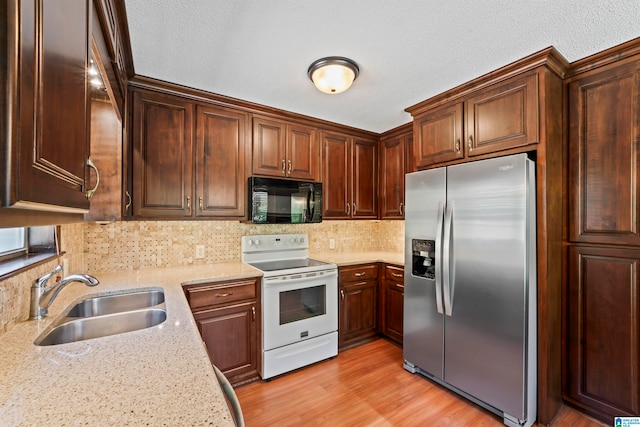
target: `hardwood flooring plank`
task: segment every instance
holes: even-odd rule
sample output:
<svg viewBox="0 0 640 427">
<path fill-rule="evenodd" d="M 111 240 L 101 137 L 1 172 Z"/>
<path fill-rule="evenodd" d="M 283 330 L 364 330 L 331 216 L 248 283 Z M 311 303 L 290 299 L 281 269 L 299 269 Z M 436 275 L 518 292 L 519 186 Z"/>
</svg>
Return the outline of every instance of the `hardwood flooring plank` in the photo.
<svg viewBox="0 0 640 427">
<path fill-rule="evenodd" d="M 242 407 L 247 427 L 277 426 L 282 427 L 366 426 L 381 427 L 397 426 L 462 427 L 494 427 L 503 426 L 502 419 L 452 392 L 420 376 L 408 372 L 402 368 L 402 349 L 384 339 L 374 341 L 342 352 L 335 358 L 274 378 L 270 382 L 259 381 L 236 388 L 236 392 Z M 605 425 L 565 406 L 553 427 L 600 427 Z"/>
</svg>

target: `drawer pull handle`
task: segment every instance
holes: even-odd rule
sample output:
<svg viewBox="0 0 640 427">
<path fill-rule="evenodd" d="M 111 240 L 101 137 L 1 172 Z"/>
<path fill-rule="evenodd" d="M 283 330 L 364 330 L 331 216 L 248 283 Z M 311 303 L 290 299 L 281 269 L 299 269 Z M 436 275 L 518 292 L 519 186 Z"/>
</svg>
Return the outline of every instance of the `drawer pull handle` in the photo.
<svg viewBox="0 0 640 427">
<path fill-rule="evenodd" d="M 228 292 L 230 293 L 216 294 L 214 295 L 217 297 L 225 297 L 230 296 L 234 293 Z"/>
<path fill-rule="evenodd" d="M 281 162 L 281 170 L 282 174 L 285 174 L 286 172 L 286 164 L 285 159 L 282 159 Z"/>
<path fill-rule="evenodd" d="M 404 285 L 402 284 L 396 284 L 397 287 L 401 289 L 404 289 Z"/>
<path fill-rule="evenodd" d="M 252 320 L 255 321 L 256 315 L 255 306 L 252 306 L 251 311 L 252 309 Z"/>
<path fill-rule="evenodd" d="M 363 272 L 359 273 L 355 273 L 355 277 L 362 277 L 366 275 L 366 272 Z"/>
<path fill-rule="evenodd" d="M 391 274 L 395 277 L 401 277 L 404 275 L 401 273 L 393 273 Z"/>
<path fill-rule="evenodd" d="M 468 140 L 468 147 L 470 153 L 473 149 L 473 135 L 469 135 Z"/>
<path fill-rule="evenodd" d="M 341 297 L 342 300 L 346 299 L 345 298 L 344 290 L 341 289 L 340 291 Z"/>
</svg>

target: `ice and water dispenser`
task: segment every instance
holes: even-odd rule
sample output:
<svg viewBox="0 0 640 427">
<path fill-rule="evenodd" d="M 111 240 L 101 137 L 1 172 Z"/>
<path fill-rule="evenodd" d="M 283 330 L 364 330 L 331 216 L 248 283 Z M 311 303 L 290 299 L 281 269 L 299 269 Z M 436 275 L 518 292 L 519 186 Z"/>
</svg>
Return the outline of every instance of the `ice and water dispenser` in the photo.
<svg viewBox="0 0 640 427">
<path fill-rule="evenodd" d="M 412 275 L 429 279 L 435 279 L 435 240 L 426 240 L 412 239 Z"/>
</svg>

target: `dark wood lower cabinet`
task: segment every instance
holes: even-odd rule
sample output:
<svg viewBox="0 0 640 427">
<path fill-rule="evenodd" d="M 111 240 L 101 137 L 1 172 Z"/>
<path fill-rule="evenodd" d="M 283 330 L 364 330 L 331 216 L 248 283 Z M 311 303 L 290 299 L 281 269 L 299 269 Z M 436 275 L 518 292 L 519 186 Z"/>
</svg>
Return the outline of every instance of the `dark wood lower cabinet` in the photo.
<svg viewBox="0 0 640 427">
<path fill-rule="evenodd" d="M 569 251 L 569 262 L 567 335 L 568 339 L 565 384 L 565 399 L 606 422 L 611 422 L 615 416 L 639 416 L 640 408 L 640 290 L 638 273 L 640 266 L 640 249 L 627 249 L 603 246 L 570 246 Z"/>
<path fill-rule="evenodd" d="M 200 333 L 208 351 L 211 362 L 219 368 L 234 386 L 259 378 L 261 325 L 260 318 L 260 278 L 248 278 L 182 286 L 188 301 Z"/>
<path fill-rule="evenodd" d="M 203 340 L 207 348 L 211 360 L 225 375 L 233 383 L 238 383 L 245 379 L 255 377 L 258 371 L 258 334 L 256 316 L 256 302 L 208 310 L 194 313 L 194 317 Z"/>
<path fill-rule="evenodd" d="M 383 291 L 382 300 L 382 334 L 402 345 L 403 339 L 403 322 L 404 292 L 404 270 L 401 266 L 384 265 L 384 277 L 382 281 L 382 287 Z"/>
<path fill-rule="evenodd" d="M 339 338 L 339 347 L 344 348 L 377 335 L 379 331 L 378 324 L 378 270 L 380 266 L 376 263 L 343 267 L 339 268 L 339 324 L 338 328 Z"/>
</svg>

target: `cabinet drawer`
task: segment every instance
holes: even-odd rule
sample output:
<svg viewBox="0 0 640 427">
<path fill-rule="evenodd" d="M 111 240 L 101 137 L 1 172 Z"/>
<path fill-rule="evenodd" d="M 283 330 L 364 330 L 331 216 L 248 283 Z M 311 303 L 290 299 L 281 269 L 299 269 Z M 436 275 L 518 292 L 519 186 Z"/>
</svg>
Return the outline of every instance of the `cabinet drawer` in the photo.
<svg viewBox="0 0 640 427">
<path fill-rule="evenodd" d="M 207 307 L 223 305 L 245 300 L 257 299 L 258 278 L 228 282 L 211 283 L 195 285 L 184 286 L 184 290 L 191 309 L 194 310 Z"/>
<path fill-rule="evenodd" d="M 402 282 L 404 279 L 404 271 L 403 267 L 394 266 L 390 265 L 385 265 L 385 278 L 394 281 L 398 281 Z"/>
<path fill-rule="evenodd" d="M 378 275 L 378 268 L 377 264 L 363 264 L 365 265 L 360 265 L 340 268 L 339 273 L 339 278 L 340 282 L 348 282 L 366 280 L 377 279 Z"/>
</svg>

